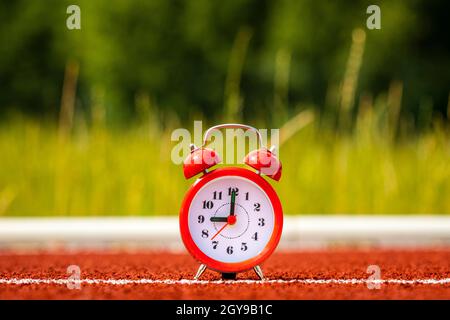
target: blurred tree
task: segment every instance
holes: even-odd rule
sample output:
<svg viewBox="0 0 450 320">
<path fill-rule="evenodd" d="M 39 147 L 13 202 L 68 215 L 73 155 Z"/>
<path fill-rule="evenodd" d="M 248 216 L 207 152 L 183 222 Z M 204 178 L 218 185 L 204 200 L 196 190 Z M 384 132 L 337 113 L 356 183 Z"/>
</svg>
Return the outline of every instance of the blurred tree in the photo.
<svg viewBox="0 0 450 320">
<path fill-rule="evenodd" d="M 136 115 L 136 97 L 145 94 L 161 114 L 176 113 L 186 119 L 200 113 L 210 118 L 219 117 L 226 112 L 226 87 L 233 49 L 240 31 L 247 30 L 250 36 L 245 54 L 235 56 L 243 69 L 237 74 L 239 86 L 238 96 L 245 120 L 257 117 L 270 119 L 273 112 L 289 114 L 301 104 L 311 104 L 320 107 L 326 106 L 327 91 L 343 79 L 350 47 L 352 30 L 365 27 L 367 17 L 366 9 L 372 2 L 367 0 L 345 1 L 281 0 L 240 0 L 222 1 L 200 0 L 193 1 L 171 0 L 134 1 L 80 0 L 75 3 L 81 7 L 81 30 L 68 30 L 65 23 L 67 6 L 73 1 L 50 0 L 45 2 L 19 0 L 0 2 L 0 111 L 22 111 L 40 116 L 57 118 L 60 106 L 62 83 L 68 61 L 77 61 L 80 65 L 77 107 L 89 114 L 100 91 L 107 118 L 125 123 Z M 448 40 L 447 16 L 450 6 L 446 1 L 405 0 L 377 1 L 381 9 L 381 30 L 366 30 L 366 45 L 356 95 L 366 92 L 377 94 L 388 89 L 394 80 L 403 83 L 402 117 L 414 117 L 418 126 L 425 102 L 436 113 L 444 114 L 447 107 L 450 81 L 450 44 Z"/>
</svg>

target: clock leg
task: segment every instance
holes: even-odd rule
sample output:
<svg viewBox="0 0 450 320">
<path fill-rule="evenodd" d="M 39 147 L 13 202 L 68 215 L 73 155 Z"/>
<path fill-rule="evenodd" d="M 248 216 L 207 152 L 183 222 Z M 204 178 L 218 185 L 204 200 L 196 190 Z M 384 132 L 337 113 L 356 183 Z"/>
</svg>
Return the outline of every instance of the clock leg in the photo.
<svg viewBox="0 0 450 320">
<path fill-rule="evenodd" d="M 207 266 L 205 264 L 201 264 L 198 269 L 196 275 L 195 274 L 194 280 L 198 280 L 204 272 L 205 271 Z"/>
<path fill-rule="evenodd" d="M 253 268 L 255 272 L 258 276 L 261 279 L 259 280 L 264 280 L 264 277 L 263 272 L 260 266 L 258 265 Z"/>
<path fill-rule="evenodd" d="M 222 279 L 225 280 L 236 280 L 237 274 L 235 273 L 222 273 Z"/>
</svg>

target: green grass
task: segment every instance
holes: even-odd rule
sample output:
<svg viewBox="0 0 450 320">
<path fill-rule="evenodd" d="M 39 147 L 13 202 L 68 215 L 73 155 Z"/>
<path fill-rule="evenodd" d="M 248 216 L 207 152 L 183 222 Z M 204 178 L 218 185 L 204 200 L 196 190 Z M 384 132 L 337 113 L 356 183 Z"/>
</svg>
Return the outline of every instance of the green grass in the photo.
<svg viewBox="0 0 450 320">
<path fill-rule="evenodd" d="M 177 214 L 185 191 L 194 180 L 186 181 L 183 177 L 181 165 L 173 165 L 170 159 L 171 150 L 175 143 L 170 141 L 171 130 L 160 130 L 150 123 L 141 124 L 126 130 L 109 131 L 101 128 L 81 129 L 76 127 L 72 136 L 60 138 L 56 126 L 23 119 L 10 121 L 0 126 L 0 216 L 71 216 L 148 215 Z M 283 175 L 280 183 L 272 183 L 279 193 L 286 214 L 378 213 L 391 214 L 401 213 L 450 214 L 450 134 L 438 124 L 424 134 L 396 142 L 374 126 L 360 124 L 352 134 L 336 134 L 334 130 L 318 125 L 316 120 L 296 133 L 281 146 L 280 155 L 283 165 Z"/>
<path fill-rule="evenodd" d="M 289 107 L 288 93 L 291 53 L 280 49 L 278 54 L 274 79 L 274 103 L 267 116 L 275 124 L 269 125 L 261 121 L 258 127 L 281 127 L 280 158 L 283 164 L 283 175 L 280 183 L 272 183 L 280 196 L 286 214 L 331 214 L 340 213 L 363 214 L 450 214 L 450 128 L 441 117 L 433 119 L 431 109 L 424 105 L 417 124 L 400 115 L 402 110 L 403 81 L 392 81 L 387 91 L 375 97 L 361 89 L 362 94 L 357 94 L 359 73 L 362 65 L 366 36 L 362 29 L 355 29 L 352 34 L 352 43 L 343 79 L 340 84 L 331 84 L 326 95 L 326 107 L 297 105 Z M 136 106 L 140 119 L 148 119 L 125 129 L 108 130 L 104 124 L 105 106 L 103 90 L 93 90 L 92 119 L 84 119 L 84 115 L 74 107 L 77 72 L 67 73 L 70 85 L 64 87 L 60 118 L 62 136 L 54 123 L 41 123 L 21 117 L 3 121 L 0 125 L 0 216 L 51 216 L 158 215 L 177 214 L 184 194 L 194 179 L 186 182 L 182 173 L 182 167 L 171 162 L 171 151 L 175 143 L 169 138 L 182 117 L 167 112 L 164 117 L 159 117 L 163 108 L 152 105 L 149 94 L 137 95 Z M 239 86 L 249 38 L 248 30 L 243 29 L 237 36 L 232 52 L 225 90 L 223 117 L 215 122 L 241 122 L 244 99 Z M 70 120 L 74 114 L 77 120 L 73 128 Z M 161 129 L 160 118 L 164 118 L 165 129 Z M 447 108 L 447 120 L 450 116 L 450 104 Z M 311 110 L 325 110 L 315 115 Z M 292 110 L 304 110 L 296 115 Z M 203 119 L 203 115 L 197 115 L 195 119 Z"/>
</svg>

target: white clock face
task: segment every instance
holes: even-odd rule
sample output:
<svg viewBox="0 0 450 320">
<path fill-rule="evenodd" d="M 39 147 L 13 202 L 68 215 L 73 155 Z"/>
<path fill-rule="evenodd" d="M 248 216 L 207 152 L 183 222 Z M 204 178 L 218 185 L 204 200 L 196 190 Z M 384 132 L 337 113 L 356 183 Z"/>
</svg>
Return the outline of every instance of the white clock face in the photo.
<svg viewBox="0 0 450 320">
<path fill-rule="evenodd" d="M 243 177 L 229 176 L 216 179 L 206 184 L 197 192 L 192 201 L 189 210 L 188 224 L 192 239 L 200 250 L 206 255 L 214 260 L 226 263 L 242 262 L 258 255 L 267 245 L 272 235 L 274 228 L 274 214 L 273 207 L 266 193 L 255 183 Z"/>
</svg>

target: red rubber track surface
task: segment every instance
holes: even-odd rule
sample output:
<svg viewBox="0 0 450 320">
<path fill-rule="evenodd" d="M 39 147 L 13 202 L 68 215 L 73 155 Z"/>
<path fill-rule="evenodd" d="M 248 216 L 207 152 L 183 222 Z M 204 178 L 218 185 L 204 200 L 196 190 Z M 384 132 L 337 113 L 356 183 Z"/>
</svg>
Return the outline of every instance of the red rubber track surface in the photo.
<svg viewBox="0 0 450 320">
<path fill-rule="evenodd" d="M 213 283 L 203 284 L 129 284 L 123 285 L 101 284 L 82 284 L 81 290 L 69 290 L 65 284 L 21 284 L 1 283 L 0 288 L 0 299 L 450 299 L 450 283 L 438 284 L 401 284 L 383 283 L 380 289 L 369 290 L 366 284 L 307 284 L 303 283 L 239 284 L 230 285 Z M 262 267 L 268 279 L 368 279 L 366 270 L 369 265 L 378 265 L 381 269 L 381 279 L 439 279 L 450 278 L 450 248 L 439 249 L 401 250 L 371 249 L 341 249 L 314 251 L 278 252 L 271 256 Z M 28 278 L 41 279 L 68 279 L 66 271 L 69 265 L 78 265 L 81 269 L 81 279 L 192 279 L 198 266 L 197 262 L 187 254 L 177 254 L 165 252 L 138 252 L 132 253 L 92 252 L 22 254 L 4 252 L 0 254 L 0 279 L 24 279 Z M 212 271 L 206 271 L 201 280 L 220 280 L 220 274 Z M 238 279 L 257 279 L 253 272 L 239 274 Z"/>
</svg>

